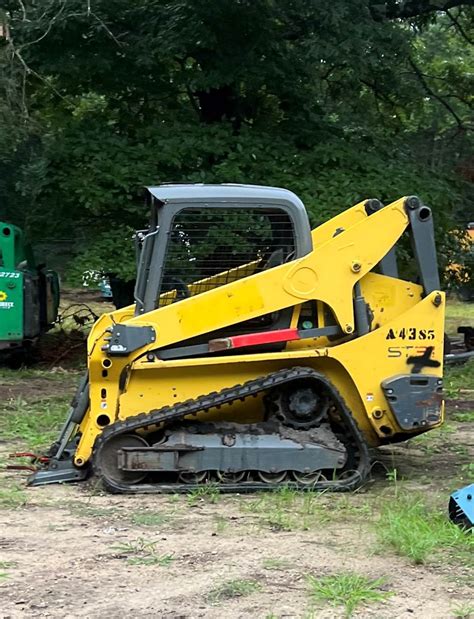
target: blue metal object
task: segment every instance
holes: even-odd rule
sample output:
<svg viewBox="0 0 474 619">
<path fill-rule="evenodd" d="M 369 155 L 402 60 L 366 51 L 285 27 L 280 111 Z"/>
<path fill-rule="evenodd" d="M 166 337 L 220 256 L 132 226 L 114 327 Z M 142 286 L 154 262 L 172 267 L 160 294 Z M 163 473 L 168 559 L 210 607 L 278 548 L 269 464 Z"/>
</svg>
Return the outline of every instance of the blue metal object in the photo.
<svg viewBox="0 0 474 619">
<path fill-rule="evenodd" d="M 452 522 L 466 529 L 472 529 L 474 526 L 474 484 L 471 484 L 454 492 L 450 497 L 449 506 L 449 515 Z"/>
<path fill-rule="evenodd" d="M 99 281 L 99 285 L 98 285 L 101 295 L 102 298 L 107 299 L 112 299 L 113 296 L 111 286 L 108 278 L 104 278 Z"/>
</svg>

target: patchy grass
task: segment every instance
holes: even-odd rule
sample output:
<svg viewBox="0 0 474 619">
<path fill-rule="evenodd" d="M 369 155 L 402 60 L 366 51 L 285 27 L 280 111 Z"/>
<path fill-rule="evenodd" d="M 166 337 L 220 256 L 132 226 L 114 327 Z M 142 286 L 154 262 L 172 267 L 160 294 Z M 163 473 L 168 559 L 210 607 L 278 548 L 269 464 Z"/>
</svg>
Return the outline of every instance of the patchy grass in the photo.
<svg viewBox="0 0 474 619">
<path fill-rule="evenodd" d="M 215 530 L 216 534 L 222 534 L 227 530 L 229 526 L 229 522 L 228 519 L 222 516 L 217 515 L 215 518 Z"/>
<path fill-rule="evenodd" d="M 131 522 L 135 525 L 146 527 L 156 527 L 161 526 L 169 521 L 169 516 L 162 513 L 156 512 L 137 512 L 132 514 L 130 518 Z"/>
<path fill-rule="evenodd" d="M 157 542 L 153 542 L 142 538 L 138 538 L 134 541 L 117 545 L 112 548 L 119 553 L 119 558 L 123 557 L 127 557 L 127 563 L 131 565 L 157 565 L 161 567 L 169 566 L 175 558 L 172 554 L 159 554 L 156 549 Z"/>
<path fill-rule="evenodd" d="M 456 410 L 450 414 L 450 418 L 454 421 L 462 423 L 474 423 L 474 410 L 465 411 L 461 410 Z"/>
<path fill-rule="evenodd" d="M 474 324 L 474 304 L 462 302 L 454 298 L 450 297 L 447 302 L 446 311 L 446 332 L 451 336 L 457 336 L 457 330 L 458 326 Z"/>
<path fill-rule="evenodd" d="M 461 469 L 466 476 L 467 480 L 472 481 L 470 482 L 474 481 L 474 462 L 470 462 L 462 466 Z"/>
<path fill-rule="evenodd" d="M 0 508 L 7 509 L 14 509 L 26 505 L 27 501 L 27 495 L 24 488 L 17 485 L 12 485 L 14 486 L 0 487 Z"/>
<path fill-rule="evenodd" d="M 330 603 L 333 607 L 343 606 L 347 617 L 350 617 L 356 608 L 363 604 L 376 603 L 382 602 L 392 595 L 392 592 L 380 589 L 385 583 L 385 578 L 380 578 L 372 580 L 365 576 L 349 572 L 320 577 L 309 575 L 307 578 L 309 589 L 309 593 L 312 599 L 317 602 L 325 601 Z"/>
<path fill-rule="evenodd" d="M 83 517 L 88 517 L 96 519 L 101 518 L 113 517 L 117 515 L 117 509 L 111 506 L 105 507 L 95 506 L 81 503 L 77 502 L 73 502 L 68 505 L 72 512 L 77 515 Z"/>
<path fill-rule="evenodd" d="M 4 412 L 0 417 L 0 433 L 4 439 L 20 439 L 30 448 L 36 449 L 48 446 L 55 439 L 67 412 L 70 398 L 70 394 L 51 397 L 41 399 L 36 402 L 27 402 L 21 399 L 10 402 L 4 406 Z"/>
<path fill-rule="evenodd" d="M 474 536 L 465 534 L 460 528 L 450 523 L 445 513 L 428 508 L 419 498 L 407 495 L 395 501 L 385 503 L 381 509 L 380 519 L 377 523 L 377 535 L 384 549 L 391 547 L 397 554 L 408 557 L 414 564 L 424 564 L 441 553 L 444 559 L 460 562 L 466 565 L 474 564 L 472 560 L 474 552 Z"/>
<path fill-rule="evenodd" d="M 331 511 L 331 515 L 330 519 L 347 520 L 351 521 L 357 518 L 365 520 L 373 517 L 374 510 L 374 506 L 372 501 L 368 499 L 363 499 L 355 493 L 347 493 L 345 494 L 331 494 L 329 498 L 329 504 L 323 508 Z"/>
<path fill-rule="evenodd" d="M 55 368 L 54 370 L 35 367 L 24 367 L 17 369 L 12 369 L 0 366 L 0 381 L 5 385 L 13 385 L 25 380 L 39 378 L 46 379 L 51 382 L 58 383 L 64 382 L 65 377 L 70 378 L 80 377 L 81 372 L 77 370 L 59 368 Z"/>
<path fill-rule="evenodd" d="M 463 365 L 457 366 L 453 366 L 445 368 L 444 387 L 445 396 L 449 398 L 462 399 L 474 399 L 474 359 L 471 359 Z"/>
<path fill-rule="evenodd" d="M 458 446 L 450 441 L 450 436 L 456 432 L 456 427 L 452 424 L 446 421 L 442 426 L 433 429 L 412 439 L 411 440 L 411 445 L 421 448 L 427 455 L 438 453 L 446 449 L 455 451 Z"/>
<path fill-rule="evenodd" d="M 208 484 L 202 486 L 197 489 L 190 491 L 187 495 L 187 501 L 189 506 L 194 507 L 200 502 L 217 503 L 220 496 L 220 492 L 218 486 L 209 482 Z"/>
<path fill-rule="evenodd" d="M 288 560 L 276 558 L 270 558 L 263 559 L 262 566 L 264 569 L 274 571 L 285 570 L 291 567 L 291 564 Z"/>
<path fill-rule="evenodd" d="M 213 604 L 217 604 L 227 599 L 248 596 L 254 593 L 262 590 L 262 586 L 258 581 L 250 579 L 237 579 L 233 580 L 230 580 L 223 583 L 208 593 L 206 599 Z"/>
<path fill-rule="evenodd" d="M 6 570 L 11 569 L 16 567 L 16 562 L 8 561 L 0 561 L 0 580 L 3 579 L 10 577 L 8 572 L 4 572 L 3 570 Z"/>
<path fill-rule="evenodd" d="M 255 499 L 243 505 L 244 509 L 256 515 L 261 523 L 276 531 L 308 530 L 315 526 L 329 522 L 331 518 L 329 511 L 320 499 L 324 493 L 318 493 L 309 491 L 303 492 L 284 486 L 281 489 L 260 495 Z"/>
</svg>

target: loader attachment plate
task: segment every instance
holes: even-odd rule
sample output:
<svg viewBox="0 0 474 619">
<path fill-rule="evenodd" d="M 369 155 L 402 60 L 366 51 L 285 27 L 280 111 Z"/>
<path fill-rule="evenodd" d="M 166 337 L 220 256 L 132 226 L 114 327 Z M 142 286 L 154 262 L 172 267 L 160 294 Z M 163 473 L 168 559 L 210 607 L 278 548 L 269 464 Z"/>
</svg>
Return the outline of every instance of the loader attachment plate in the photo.
<svg viewBox="0 0 474 619">
<path fill-rule="evenodd" d="M 90 471 L 89 467 L 78 468 L 74 466 L 71 460 L 55 460 L 53 459 L 48 462 L 48 467 L 44 469 L 40 469 L 35 472 L 29 477 L 27 482 L 29 486 L 38 486 L 58 483 L 82 481 L 88 477 Z"/>
</svg>

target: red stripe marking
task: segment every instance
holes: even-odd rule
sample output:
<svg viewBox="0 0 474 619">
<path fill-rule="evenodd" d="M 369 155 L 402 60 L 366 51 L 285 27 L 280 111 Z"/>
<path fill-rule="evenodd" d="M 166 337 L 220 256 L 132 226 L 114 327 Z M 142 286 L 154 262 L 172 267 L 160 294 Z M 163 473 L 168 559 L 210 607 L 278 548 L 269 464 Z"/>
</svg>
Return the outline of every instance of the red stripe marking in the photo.
<svg viewBox="0 0 474 619">
<path fill-rule="evenodd" d="M 256 333 L 234 336 L 226 338 L 212 340 L 209 342 L 210 348 L 219 347 L 219 349 L 229 349 L 266 344 L 290 341 L 300 339 L 300 336 L 297 328 L 292 328 L 288 329 L 285 329 Z"/>
</svg>

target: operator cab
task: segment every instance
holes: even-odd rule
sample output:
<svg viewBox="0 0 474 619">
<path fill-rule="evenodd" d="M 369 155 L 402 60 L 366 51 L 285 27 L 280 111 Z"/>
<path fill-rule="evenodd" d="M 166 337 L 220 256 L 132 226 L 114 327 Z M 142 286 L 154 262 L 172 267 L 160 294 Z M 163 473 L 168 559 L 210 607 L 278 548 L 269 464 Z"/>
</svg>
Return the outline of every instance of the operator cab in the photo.
<svg viewBox="0 0 474 619">
<path fill-rule="evenodd" d="M 147 189 L 151 204 L 151 222 L 149 230 L 143 234 L 135 293 L 137 315 L 174 303 L 306 255 L 312 250 L 311 232 L 307 213 L 302 203 L 293 192 L 279 188 L 232 184 L 213 185 L 197 184 L 167 184 Z"/>
</svg>

